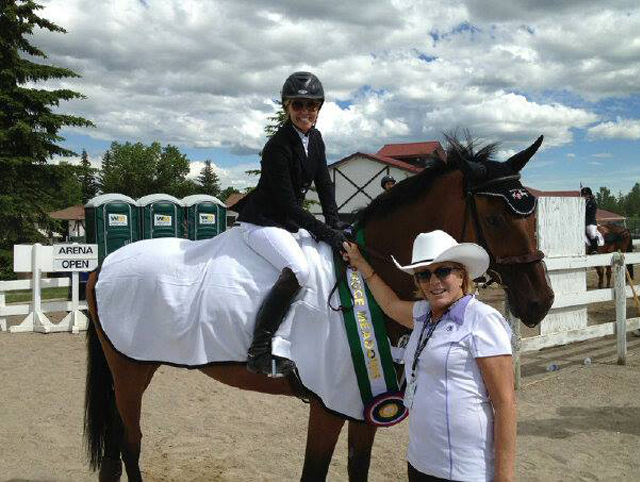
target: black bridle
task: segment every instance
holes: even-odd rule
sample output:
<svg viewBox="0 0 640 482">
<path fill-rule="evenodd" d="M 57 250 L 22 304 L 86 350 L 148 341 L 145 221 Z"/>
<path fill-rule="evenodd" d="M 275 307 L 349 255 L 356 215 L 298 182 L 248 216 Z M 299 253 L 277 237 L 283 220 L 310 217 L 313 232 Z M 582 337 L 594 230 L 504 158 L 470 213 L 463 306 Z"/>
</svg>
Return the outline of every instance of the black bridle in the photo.
<svg viewBox="0 0 640 482">
<path fill-rule="evenodd" d="M 528 264 L 540 261 L 544 258 L 544 253 L 538 250 L 522 255 L 502 257 L 494 256 L 487 242 L 479 220 L 476 201 L 475 197 L 477 196 L 480 190 L 502 182 L 520 179 L 520 173 L 496 178 L 477 185 L 470 185 L 465 188 L 465 206 L 462 231 L 460 241 L 464 243 L 468 217 L 466 212 L 471 211 L 471 218 L 475 227 L 477 242 L 488 253 L 490 260 L 490 268 L 488 271 L 490 278 L 489 284 L 496 283 L 503 285 L 502 278 L 498 269 L 517 265 Z M 362 253 L 366 253 L 370 256 L 389 263 L 389 256 L 372 249 L 371 247 L 362 245 L 354 240 L 352 242 L 358 246 Z M 352 307 L 345 307 L 341 306 L 334 308 L 330 302 L 331 297 L 337 288 L 339 283 L 343 281 L 346 276 L 345 270 L 334 286 L 330 293 L 328 303 L 330 308 L 335 311 L 342 311 Z"/>
<path fill-rule="evenodd" d="M 498 269 L 523 264 L 528 264 L 540 261 L 544 258 L 544 253 L 538 250 L 522 255 L 503 257 L 495 256 L 489 246 L 483 232 L 478 213 L 476 201 L 476 197 L 480 190 L 502 182 L 520 179 L 520 174 L 514 174 L 489 180 L 481 184 L 467 186 L 465 190 L 465 205 L 463 225 L 461 236 L 461 243 L 465 239 L 467 220 L 468 219 L 467 212 L 471 211 L 471 218 L 475 227 L 476 233 L 477 243 L 486 250 L 490 259 L 490 266 L 496 269 L 490 269 L 488 273 L 492 281 L 502 285 L 502 280 Z"/>
</svg>

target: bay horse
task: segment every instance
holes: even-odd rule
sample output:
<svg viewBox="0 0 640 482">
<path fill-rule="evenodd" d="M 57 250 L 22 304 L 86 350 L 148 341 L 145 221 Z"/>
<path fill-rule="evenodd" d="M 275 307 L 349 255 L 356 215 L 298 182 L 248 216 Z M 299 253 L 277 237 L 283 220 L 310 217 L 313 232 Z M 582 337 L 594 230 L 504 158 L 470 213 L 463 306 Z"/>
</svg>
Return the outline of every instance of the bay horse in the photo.
<svg viewBox="0 0 640 482">
<path fill-rule="evenodd" d="M 592 254 L 604 254 L 616 252 L 633 252 L 633 244 L 630 230 L 628 228 L 611 223 L 607 223 L 596 226 L 598 230 L 603 236 L 605 245 L 598 247 L 598 252 Z M 606 270 L 606 287 L 609 288 L 611 281 L 611 266 L 597 266 L 596 270 L 598 277 L 598 289 L 604 288 L 604 276 Z M 634 279 L 634 272 L 633 265 L 627 265 L 630 277 Z"/>
<path fill-rule="evenodd" d="M 513 312 L 528 326 L 537 326 L 551 307 L 554 296 L 549 284 L 542 254 L 536 248 L 534 216 L 515 213 L 503 199 L 481 193 L 494 186 L 510 183 L 520 189 L 519 172 L 541 145 L 542 136 L 531 146 L 502 163 L 491 160 L 495 144 L 476 151 L 472 142 L 463 145 L 450 136 L 447 161 L 434 161 L 420 173 L 401 182 L 377 198 L 357 216 L 357 229 L 364 229 L 367 251 L 374 269 L 402 297 L 412 300 L 414 288 L 410 278 L 393 267 L 389 255 L 393 255 L 402 262 L 410 258 L 412 241 L 418 233 L 439 229 L 445 230 L 459 241 L 479 242 L 490 254 L 492 275 L 500 280 L 507 291 Z M 85 437 L 90 467 L 99 471 L 99 481 L 115 481 L 120 479 L 124 462 L 129 482 L 142 481 L 139 463 L 142 436 L 140 426 L 142 396 L 161 363 L 135 361 L 118 352 L 107 337 L 100 323 L 99 312 L 109 310 L 109 305 L 97 307 L 95 291 L 99 270 L 91 274 L 87 286 L 87 297 L 91 320 L 87 334 L 88 355 L 85 403 Z M 326 409 L 318 398 L 310 393 L 310 410 L 305 457 L 301 475 L 301 481 L 322 481 L 326 479 L 334 448 L 347 417 Z M 299 391 L 291 379 L 274 379 L 248 372 L 244 363 L 218 363 L 198 368 L 206 375 L 227 385 L 268 394 L 297 395 Z M 367 481 L 372 447 L 377 427 L 355 419 L 348 419 L 348 477 L 351 482 Z M 390 341 L 393 345 L 406 330 L 388 318 L 386 324 Z"/>
</svg>

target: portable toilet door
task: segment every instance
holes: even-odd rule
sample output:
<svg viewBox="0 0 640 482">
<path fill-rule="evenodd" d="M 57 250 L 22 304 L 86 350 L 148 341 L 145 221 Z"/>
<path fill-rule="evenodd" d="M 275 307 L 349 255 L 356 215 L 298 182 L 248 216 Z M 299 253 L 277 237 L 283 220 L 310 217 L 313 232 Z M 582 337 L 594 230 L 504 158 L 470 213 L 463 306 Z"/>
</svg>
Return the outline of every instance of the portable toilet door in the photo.
<svg viewBox="0 0 640 482">
<path fill-rule="evenodd" d="M 106 256 L 125 245 L 140 239 L 138 228 L 138 214 L 135 200 L 125 195 L 112 193 L 100 195 L 88 201 L 85 208 L 86 242 L 98 245 L 99 262 L 103 261 Z"/>
<path fill-rule="evenodd" d="M 218 214 L 219 218 L 218 227 L 218 233 L 221 233 L 227 230 L 227 209 L 225 204 L 221 202 L 218 206 Z"/>
<path fill-rule="evenodd" d="M 138 199 L 137 203 L 140 220 L 140 233 L 143 239 L 148 239 L 166 237 L 184 237 L 184 215 L 181 201 L 174 197 L 166 194 L 151 194 Z"/>
<path fill-rule="evenodd" d="M 201 194 L 184 197 L 182 201 L 185 211 L 187 234 L 188 239 L 195 240 L 209 239 L 215 236 L 221 232 L 220 227 L 221 218 L 220 209 L 224 209 L 223 203 L 214 196 Z"/>
</svg>

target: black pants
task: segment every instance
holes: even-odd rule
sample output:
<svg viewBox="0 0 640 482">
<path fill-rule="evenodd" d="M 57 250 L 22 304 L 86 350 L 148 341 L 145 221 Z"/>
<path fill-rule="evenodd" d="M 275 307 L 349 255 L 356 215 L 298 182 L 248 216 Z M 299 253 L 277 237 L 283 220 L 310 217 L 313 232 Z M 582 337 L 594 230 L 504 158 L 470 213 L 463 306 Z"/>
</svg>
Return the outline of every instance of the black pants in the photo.
<svg viewBox="0 0 640 482">
<path fill-rule="evenodd" d="M 409 462 L 408 464 L 408 481 L 411 482 L 453 482 L 448 479 L 444 479 L 429 475 L 423 473 L 414 468 Z"/>
</svg>

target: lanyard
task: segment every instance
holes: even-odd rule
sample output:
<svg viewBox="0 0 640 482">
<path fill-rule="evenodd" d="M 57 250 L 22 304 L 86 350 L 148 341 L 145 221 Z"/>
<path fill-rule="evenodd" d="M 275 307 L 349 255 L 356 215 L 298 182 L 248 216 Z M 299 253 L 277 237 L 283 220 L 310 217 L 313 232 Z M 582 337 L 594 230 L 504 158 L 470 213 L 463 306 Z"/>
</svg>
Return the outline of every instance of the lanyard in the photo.
<svg viewBox="0 0 640 482">
<path fill-rule="evenodd" d="M 431 323 L 431 314 L 429 313 L 428 317 L 425 321 L 422 327 L 420 335 L 416 348 L 412 365 L 412 378 L 416 377 L 415 376 L 415 372 L 417 365 L 419 357 L 426 346 L 429 340 L 432 336 L 439 322 L 442 317 L 434 323 Z"/>
</svg>

